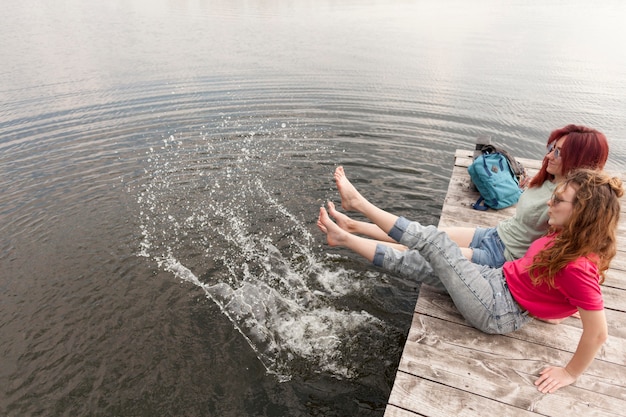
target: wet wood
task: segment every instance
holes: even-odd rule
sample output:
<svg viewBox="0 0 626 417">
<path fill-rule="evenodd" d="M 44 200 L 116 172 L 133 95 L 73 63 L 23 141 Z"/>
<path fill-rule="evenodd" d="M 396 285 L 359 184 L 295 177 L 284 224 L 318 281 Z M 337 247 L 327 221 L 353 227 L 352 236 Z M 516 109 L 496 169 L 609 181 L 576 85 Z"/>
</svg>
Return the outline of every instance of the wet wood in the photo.
<svg viewBox="0 0 626 417">
<path fill-rule="evenodd" d="M 622 215 L 619 231 L 620 250 L 609 271 L 603 289 L 607 319 L 609 326 L 609 338 L 588 370 L 572 385 L 561 389 L 553 394 L 542 394 L 532 385 L 540 370 L 548 364 L 566 364 L 574 352 L 582 331 L 580 320 L 570 317 L 557 326 L 535 320 L 520 330 L 507 335 L 489 335 L 472 328 L 458 312 L 449 296 L 435 292 L 426 286 L 421 288 L 412 323 L 384 417 L 446 416 L 622 416 L 626 414 L 626 216 Z M 473 210 L 470 205 L 478 199 L 478 193 L 472 189 L 466 167 L 471 163 L 472 151 L 458 150 L 455 155 L 455 164 L 438 227 L 459 226 L 489 226 L 513 215 L 515 208 L 484 212 Z M 540 161 L 520 159 L 532 176 L 540 167 Z M 622 214 L 626 209 L 624 201 L 622 205 Z"/>
</svg>

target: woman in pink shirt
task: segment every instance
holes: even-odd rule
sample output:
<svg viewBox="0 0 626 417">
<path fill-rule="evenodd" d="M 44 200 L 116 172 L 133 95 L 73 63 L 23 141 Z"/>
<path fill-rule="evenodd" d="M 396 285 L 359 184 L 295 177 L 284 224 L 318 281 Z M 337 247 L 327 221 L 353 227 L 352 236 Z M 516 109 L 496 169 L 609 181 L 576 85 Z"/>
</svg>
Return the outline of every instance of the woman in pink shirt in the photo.
<svg viewBox="0 0 626 417">
<path fill-rule="evenodd" d="M 405 274 L 407 270 L 420 270 L 419 266 L 406 265 L 412 261 L 429 262 L 433 272 L 432 276 L 416 275 L 417 280 L 445 288 L 461 313 L 474 327 L 487 333 L 504 334 L 518 329 L 535 317 L 544 320 L 559 320 L 579 312 L 583 327 L 583 333 L 573 357 L 565 366 L 550 366 L 544 369 L 535 383 L 541 392 L 553 392 L 560 388 L 571 384 L 587 369 L 607 337 L 607 327 L 600 285 L 616 251 L 616 232 L 620 211 L 619 198 L 623 195 L 622 180 L 594 170 L 578 170 L 569 174 L 564 182 L 557 187 L 551 199 L 547 202 L 550 228 L 548 234 L 533 243 L 524 257 L 504 264 L 503 268 L 492 268 L 471 263 L 462 253 L 458 245 L 434 226 L 423 226 L 379 209 L 362 196 L 344 175 L 336 178 L 344 209 L 362 213 L 377 225 L 399 244 L 419 252 L 419 257 L 407 258 L 395 244 L 364 238 L 345 231 L 332 221 L 324 207 L 320 208 L 318 227 L 326 234 L 328 245 L 347 247 L 384 269 Z"/>
</svg>

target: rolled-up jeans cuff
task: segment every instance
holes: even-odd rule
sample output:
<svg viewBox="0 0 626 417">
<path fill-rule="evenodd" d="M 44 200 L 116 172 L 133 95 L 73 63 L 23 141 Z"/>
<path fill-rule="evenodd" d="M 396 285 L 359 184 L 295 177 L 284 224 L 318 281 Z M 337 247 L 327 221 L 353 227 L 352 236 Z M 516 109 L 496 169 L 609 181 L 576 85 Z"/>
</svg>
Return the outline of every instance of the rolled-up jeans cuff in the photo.
<svg viewBox="0 0 626 417">
<path fill-rule="evenodd" d="M 399 217 L 394 225 L 388 234 L 392 238 L 399 243 L 410 222 L 409 220 L 403 217 Z"/>
<path fill-rule="evenodd" d="M 384 259 L 385 258 L 386 246 L 382 244 L 377 244 L 375 252 L 373 259 L 373 264 L 378 267 L 383 267 Z"/>
</svg>

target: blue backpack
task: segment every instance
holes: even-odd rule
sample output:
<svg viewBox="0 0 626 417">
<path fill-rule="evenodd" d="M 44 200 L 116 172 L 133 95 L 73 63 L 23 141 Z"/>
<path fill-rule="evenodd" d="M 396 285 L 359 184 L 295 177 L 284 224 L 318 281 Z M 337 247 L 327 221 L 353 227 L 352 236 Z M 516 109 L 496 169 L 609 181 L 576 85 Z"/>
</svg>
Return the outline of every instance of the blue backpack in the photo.
<svg viewBox="0 0 626 417">
<path fill-rule="evenodd" d="M 477 210 L 487 210 L 489 207 L 495 209 L 502 209 L 510 206 L 516 204 L 519 198 L 522 193 L 517 176 L 511 167 L 508 158 L 504 153 L 496 151 L 483 151 L 468 168 L 468 171 L 472 181 L 480 193 L 480 198 L 471 206 Z"/>
</svg>

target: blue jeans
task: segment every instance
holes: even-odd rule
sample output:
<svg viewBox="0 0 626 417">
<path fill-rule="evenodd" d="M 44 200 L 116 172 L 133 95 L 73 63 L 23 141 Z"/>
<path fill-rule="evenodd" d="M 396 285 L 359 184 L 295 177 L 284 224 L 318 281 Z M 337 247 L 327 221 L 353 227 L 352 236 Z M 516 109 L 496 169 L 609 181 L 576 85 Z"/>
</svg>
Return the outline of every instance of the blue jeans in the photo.
<svg viewBox="0 0 626 417">
<path fill-rule="evenodd" d="M 435 280 L 444 287 L 463 316 L 473 326 L 486 333 L 503 334 L 517 330 L 531 319 L 526 311 L 521 310 L 509 291 L 501 268 L 492 268 L 474 264 L 463 256 L 458 245 L 451 240 L 445 232 L 439 231 L 435 226 L 423 226 L 416 222 L 410 222 L 401 216 L 389 233 L 390 237 L 409 248 L 417 251 L 422 256 L 403 256 L 402 252 L 382 244 L 377 245 L 374 263 L 390 271 L 404 273 L 408 270 L 422 271 L 431 268 L 432 275 L 417 275 L 418 281 L 431 284 L 427 280 Z M 429 263 L 429 268 L 420 265 L 404 265 L 413 261 Z"/>
<path fill-rule="evenodd" d="M 423 257 L 419 251 L 410 249 L 403 251 L 394 250 L 383 244 L 379 244 L 375 253 L 373 261 L 374 265 L 378 266 L 408 278 L 413 278 L 417 277 L 419 282 L 426 284 L 432 287 L 438 292 L 443 293 L 448 293 L 441 280 L 435 274 L 429 263 Z"/>
<path fill-rule="evenodd" d="M 473 249 L 472 262 L 477 264 L 490 266 L 496 268 L 502 267 L 506 260 L 504 256 L 505 246 L 497 232 L 497 228 L 493 227 L 494 228 L 476 228 L 473 238 L 469 246 Z"/>
</svg>

